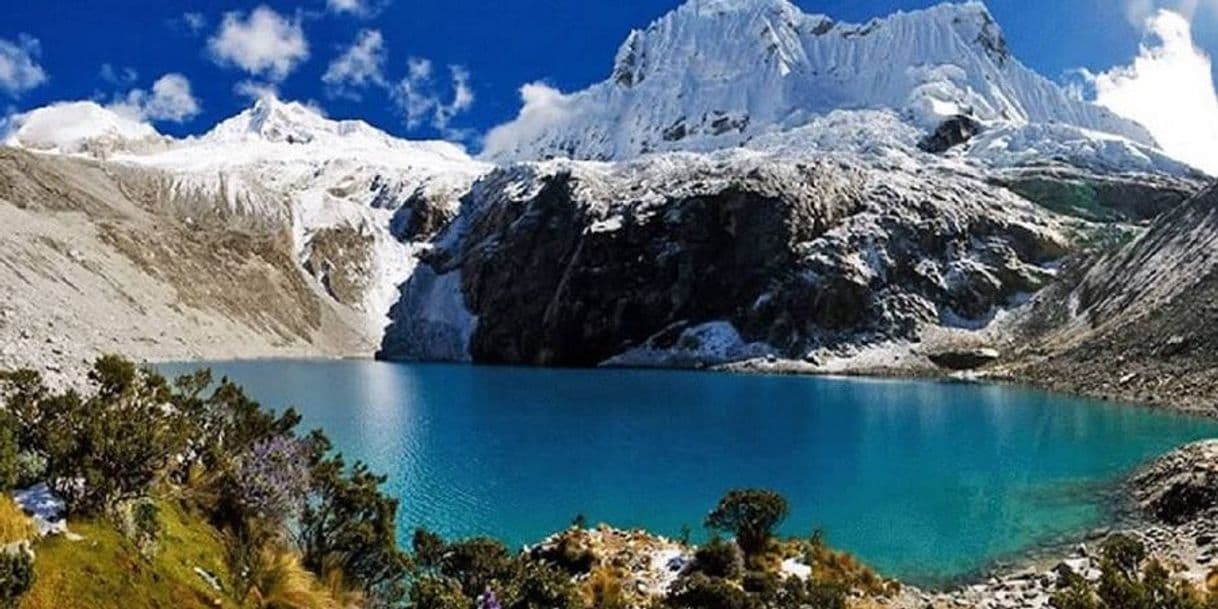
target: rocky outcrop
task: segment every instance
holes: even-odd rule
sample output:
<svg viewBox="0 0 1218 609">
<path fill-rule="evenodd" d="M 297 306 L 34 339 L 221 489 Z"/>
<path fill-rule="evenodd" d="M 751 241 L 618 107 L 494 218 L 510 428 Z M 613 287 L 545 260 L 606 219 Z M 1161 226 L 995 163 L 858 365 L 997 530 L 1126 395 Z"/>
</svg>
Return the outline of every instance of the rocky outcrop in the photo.
<svg viewBox="0 0 1218 609">
<path fill-rule="evenodd" d="M 1173 209 L 1200 192 L 1204 187 L 1202 180 L 1149 173 L 1127 172 L 1098 172 L 1057 164 L 1040 165 L 997 171 L 991 181 L 1008 188 L 1027 199 L 1054 211 L 1094 221 L 1109 222 L 1138 222 L 1147 221 Z"/>
<path fill-rule="evenodd" d="M 937 154 L 945 152 L 968 141 L 981 131 L 982 126 L 977 120 L 966 115 L 957 115 L 943 122 L 930 134 L 918 143 L 918 147 L 924 151 Z"/>
<path fill-rule="evenodd" d="M 801 357 L 811 347 L 876 338 L 915 338 L 921 324 L 979 324 L 1018 295 L 1037 290 L 1053 277 L 1044 264 L 1064 255 L 1067 245 L 1051 216 L 1002 190 L 959 175 L 933 171 L 919 173 L 871 169 L 865 163 L 724 153 L 710 156 L 668 155 L 616 166 L 560 161 L 500 168 L 480 181 L 465 199 L 460 216 L 427 259 L 439 276 L 459 271 L 463 301 L 476 321 L 468 348 L 474 361 L 542 365 L 594 365 L 665 334 L 680 336 L 684 329 L 719 320 L 730 323 L 746 343 L 765 342 L 784 355 Z M 392 338 L 411 334 L 393 326 L 412 327 L 417 309 L 398 307 L 382 353 L 405 352 Z M 428 301 L 408 288 L 402 301 Z"/>
<path fill-rule="evenodd" d="M 1218 509 L 1218 441 L 1208 441 L 1190 445 L 1166 455 L 1147 466 L 1131 479 L 1130 488 L 1140 507 L 1145 513 L 1160 522 L 1171 525 L 1180 525 L 1198 518 L 1202 515 Z"/>
<path fill-rule="evenodd" d="M 961 349 L 943 350 L 928 354 L 927 357 L 935 364 L 943 368 L 960 371 L 976 369 L 995 362 L 1001 357 L 1000 353 L 996 350 L 988 348 L 977 348 L 973 349 Z"/>
</svg>

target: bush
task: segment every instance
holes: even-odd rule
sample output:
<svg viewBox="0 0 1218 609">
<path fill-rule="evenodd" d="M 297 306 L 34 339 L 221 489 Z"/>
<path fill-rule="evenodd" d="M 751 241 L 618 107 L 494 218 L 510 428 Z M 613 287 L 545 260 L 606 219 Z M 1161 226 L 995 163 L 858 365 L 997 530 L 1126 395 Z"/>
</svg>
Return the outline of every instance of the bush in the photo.
<svg viewBox="0 0 1218 609">
<path fill-rule="evenodd" d="M 1050 604 L 1057 609 L 1205 609 L 1206 603 L 1202 596 L 1185 582 L 1173 580 L 1167 570 L 1156 560 L 1147 560 L 1148 554 L 1144 544 L 1128 536 L 1116 535 L 1105 542 L 1101 552 L 1100 568 L 1101 574 L 1098 586 L 1087 581 L 1078 574 L 1069 573 L 1059 583 L 1059 588 L 1051 598 Z"/>
<path fill-rule="evenodd" d="M 621 575 L 614 568 L 603 566 L 593 570 L 583 585 L 584 596 L 588 606 L 597 609 L 627 609 L 629 604 L 626 598 L 626 593 Z"/>
<path fill-rule="evenodd" d="M 141 496 L 169 469 L 173 458 L 181 454 L 186 445 L 186 425 L 180 413 L 169 406 L 173 397 L 168 383 L 160 375 L 111 355 L 97 359 L 88 377 L 95 388 L 94 394 L 86 399 L 72 391 L 52 396 L 42 385 L 40 376 L 30 373 L 11 373 L 4 376 L 2 393 L 7 407 L 21 422 L 16 427 L 19 448 L 46 456 L 49 481 L 73 513 L 92 515 L 114 508 L 121 502 Z"/>
<path fill-rule="evenodd" d="M 404 600 L 406 592 L 403 582 L 410 569 L 409 557 L 396 546 L 396 523 L 397 501 L 383 494 L 380 488 L 386 478 L 371 473 L 363 463 L 356 463 L 348 472 L 341 455 L 318 461 L 312 469 L 312 489 L 300 520 L 298 545 L 302 549 L 305 567 L 325 577 L 332 569 L 337 569 L 354 584 L 369 595 L 374 603 L 392 604 Z"/>
<path fill-rule="evenodd" d="M 0 493 L 8 492 L 16 486 L 20 480 L 21 467 L 16 432 L 15 418 L 0 410 Z"/>
<path fill-rule="evenodd" d="M 230 502 L 237 506 L 242 520 L 258 520 L 268 524 L 268 528 L 272 530 L 289 522 L 299 516 L 303 509 L 311 486 L 309 461 L 312 450 L 308 443 L 291 436 L 277 435 L 256 442 L 238 459 L 227 488 L 232 495 Z"/>
<path fill-rule="evenodd" d="M 16 552 L 0 552 L 0 609 L 11 609 L 16 607 L 21 597 L 32 587 L 34 579 L 33 559 L 27 552 L 20 551 Z"/>
<path fill-rule="evenodd" d="M 163 531 L 160 508 L 154 501 L 143 499 L 126 504 L 119 509 L 120 514 L 119 527 L 123 533 L 137 548 L 141 555 L 148 559 L 154 556 Z"/>
<path fill-rule="evenodd" d="M 708 529 L 732 533 L 747 559 L 763 552 L 773 535 L 774 529 L 788 516 L 789 508 L 787 502 L 781 495 L 768 490 L 733 490 L 723 497 L 713 511 L 707 516 L 705 524 Z"/>
<path fill-rule="evenodd" d="M 695 551 L 692 569 L 711 577 L 734 579 L 740 576 L 743 568 L 743 561 L 735 544 L 726 541 L 716 536 Z"/>
<path fill-rule="evenodd" d="M 713 578 L 697 573 L 677 580 L 665 601 L 665 606 L 674 609 L 760 609 L 761 605 L 740 588 L 721 578 Z"/>
</svg>

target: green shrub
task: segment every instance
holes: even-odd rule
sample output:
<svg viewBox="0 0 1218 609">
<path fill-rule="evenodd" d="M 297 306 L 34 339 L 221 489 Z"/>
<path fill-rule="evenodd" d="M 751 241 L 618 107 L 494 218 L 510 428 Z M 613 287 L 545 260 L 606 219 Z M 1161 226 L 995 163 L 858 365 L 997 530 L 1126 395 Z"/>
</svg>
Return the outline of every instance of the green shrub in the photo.
<svg viewBox="0 0 1218 609">
<path fill-rule="evenodd" d="M 692 569 L 711 577 L 734 579 L 740 576 L 743 568 L 743 560 L 736 545 L 716 536 L 695 551 Z"/>
<path fill-rule="evenodd" d="M 676 582 L 665 600 L 665 605 L 672 609 L 761 609 L 760 603 L 740 588 L 721 578 L 712 578 L 698 572 L 680 579 Z"/>
<path fill-rule="evenodd" d="M 775 528 L 785 519 L 789 512 L 787 500 L 773 491 L 746 489 L 731 491 L 721 499 L 715 509 L 707 516 L 705 524 L 708 529 L 734 534 L 737 544 L 748 558 L 763 552 L 773 535 Z"/>
<path fill-rule="evenodd" d="M 16 607 L 21 597 L 32 587 L 34 579 L 33 559 L 27 552 L 19 551 L 15 552 L 0 552 L 0 609 L 11 609 Z"/>
<path fill-rule="evenodd" d="M 16 424 L 12 416 L 0 411 L 0 493 L 6 492 L 17 486 L 20 481 L 21 466 L 16 434 Z"/>
<path fill-rule="evenodd" d="M 1074 573 L 1067 573 L 1059 582 L 1059 587 L 1050 600 L 1050 604 L 1057 609 L 1205 609 L 1207 603 L 1200 593 L 1183 581 L 1173 580 L 1169 572 L 1156 560 L 1147 560 L 1148 552 L 1142 542 L 1124 535 L 1115 535 L 1105 542 L 1101 552 L 1099 584 L 1095 585 Z"/>
<path fill-rule="evenodd" d="M 328 571 L 336 569 L 370 596 L 376 603 L 393 604 L 405 599 L 404 580 L 410 569 L 409 557 L 396 546 L 396 523 L 397 501 L 384 494 L 380 488 L 386 479 L 370 472 L 363 463 L 357 463 L 348 471 L 341 456 L 334 456 L 317 462 L 312 469 L 312 487 L 310 497 L 300 519 L 298 545 L 302 549 L 305 566 L 316 574 L 326 575 Z"/>
</svg>

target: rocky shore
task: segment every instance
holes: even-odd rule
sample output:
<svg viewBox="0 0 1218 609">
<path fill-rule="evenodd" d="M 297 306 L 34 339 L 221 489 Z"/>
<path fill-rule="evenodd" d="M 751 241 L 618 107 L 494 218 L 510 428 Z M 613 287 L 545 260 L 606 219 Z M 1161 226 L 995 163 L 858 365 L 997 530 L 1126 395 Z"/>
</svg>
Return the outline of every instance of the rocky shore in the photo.
<svg viewBox="0 0 1218 609">
<path fill-rule="evenodd" d="M 1124 494 L 1132 500 L 1136 518 L 1133 523 L 1109 535 L 1122 534 L 1144 543 L 1150 557 L 1159 559 L 1177 577 L 1203 590 L 1218 577 L 1218 440 L 1189 445 L 1153 461 L 1134 474 L 1125 484 Z M 909 588 L 896 600 L 895 606 L 911 609 L 953 609 L 964 607 L 983 609 L 1038 609 L 1050 606 L 1049 600 L 1061 581 L 1072 573 L 1094 583 L 1100 576 L 1098 550 L 1106 536 L 1097 536 L 1064 555 L 1039 557 L 990 575 L 981 581 L 948 591 L 930 592 Z"/>
</svg>

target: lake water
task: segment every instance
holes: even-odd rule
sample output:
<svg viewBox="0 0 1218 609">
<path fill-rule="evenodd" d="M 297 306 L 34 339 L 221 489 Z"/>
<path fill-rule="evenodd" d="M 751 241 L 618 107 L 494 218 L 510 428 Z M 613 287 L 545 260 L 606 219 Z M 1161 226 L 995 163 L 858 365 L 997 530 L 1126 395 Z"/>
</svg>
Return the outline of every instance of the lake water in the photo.
<svg viewBox="0 0 1218 609">
<path fill-rule="evenodd" d="M 700 536 L 702 518 L 725 491 L 737 487 L 764 487 L 783 492 L 793 507 L 784 532 L 799 536 L 822 526 L 834 546 L 852 551 L 887 575 L 929 584 L 970 573 L 991 561 L 1065 535 L 1084 533 L 1109 519 L 1109 489 L 1140 462 L 1184 443 L 1218 435 L 1218 423 L 1002 386 L 735 375 L 667 371 L 530 369 L 344 361 L 261 361 L 206 364 L 242 385 L 267 407 L 297 406 L 309 428 L 322 427 L 341 451 L 389 475 L 388 491 L 401 499 L 400 530 L 404 542 L 415 525 L 425 525 L 449 536 L 494 535 L 515 546 L 532 542 L 568 525 L 577 514 L 621 527 L 640 527 L 676 537 L 687 524 Z M 175 374 L 201 366 L 177 364 L 161 368 Z"/>
</svg>

